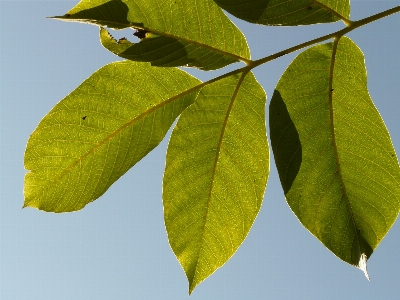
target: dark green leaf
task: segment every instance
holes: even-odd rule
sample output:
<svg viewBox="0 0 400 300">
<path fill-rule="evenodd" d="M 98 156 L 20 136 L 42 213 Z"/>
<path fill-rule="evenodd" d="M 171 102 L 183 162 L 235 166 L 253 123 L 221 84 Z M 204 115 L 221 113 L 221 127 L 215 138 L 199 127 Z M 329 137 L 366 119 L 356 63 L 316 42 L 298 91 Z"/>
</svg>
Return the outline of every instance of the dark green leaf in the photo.
<svg viewBox="0 0 400 300">
<path fill-rule="evenodd" d="M 334 22 L 341 19 L 348 20 L 350 13 L 350 0 L 297 0 L 293 1 L 281 0 L 213 0 L 224 9 L 233 15 L 249 22 L 266 25 L 277 25 L 292 26 Z"/>
<path fill-rule="evenodd" d="M 236 251 L 247 235 L 256 217 L 261 205 L 269 172 L 269 152 L 265 124 L 265 105 L 266 97 L 262 88 L 251 73 L 228 76 L 227 77 L 203 88 L 199 94 L 194 104 L 183 113 L 174 129 L 168 146 L 163 188 L 164 217 L 170 245 L 187 275 L 189 282 L 189 294 L 202 281 L 225 263 Z"/>
<path fill-rule="evenodd" d="M 70 94 L 56 105 L 42 120 L 29 139 L 25 154 L 25 168 L 30 171 L 25 178 L 25 206 L 34 207 L 44 211 L 63 212 L 79 210 L 102 195 L 114 182 L 160 143 L 177 116 L 194 101 L 197 92 L 183 93 L 200 82 L 181 70 L 155 68 L 146 63 L 137 63 L 126 61 L 109 64 L 98 70 Z"/>
<path fill-rule="evenodd" d="M 342 37 L 337 44 L 331 43 L 315 46 L 298 55 L 285 72 L 278 83 L 270 105 L 270 122 L 272 146 L 281 182 L 289 205 L 302 224 L 339 258 L 366 271 L 366 260 L 376 248 L 396 220 L 400 206 L 400 170 L 397 158 L 388 132 L 368 93 L 366 72 L 363 53 L 348 37 Z"/>
</svg>

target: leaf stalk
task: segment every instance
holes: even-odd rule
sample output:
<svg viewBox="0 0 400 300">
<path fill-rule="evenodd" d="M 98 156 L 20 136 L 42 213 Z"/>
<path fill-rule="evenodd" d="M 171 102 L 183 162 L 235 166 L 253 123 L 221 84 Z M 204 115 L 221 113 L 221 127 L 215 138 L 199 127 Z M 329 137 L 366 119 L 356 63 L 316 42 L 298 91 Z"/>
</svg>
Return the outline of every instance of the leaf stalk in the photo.
<svg viewBox="0 0 400 300">
<path fill-rule="evenodd" d="M 330 39 L 334 38 L 338 38 L 359 27 L 363 26 L 367 24 L 396 13 L 400 12 L 400 6 L 396 6 L 396 7 L 357 21 L 350 21 L 349 25 L 345 28 L 324 36 L 306 42 L 276 53 L 254 61 L 248 65 L 253 68 L 282 56 L 296 51 L 301 49 L 321 42 Z"/>
</svg>

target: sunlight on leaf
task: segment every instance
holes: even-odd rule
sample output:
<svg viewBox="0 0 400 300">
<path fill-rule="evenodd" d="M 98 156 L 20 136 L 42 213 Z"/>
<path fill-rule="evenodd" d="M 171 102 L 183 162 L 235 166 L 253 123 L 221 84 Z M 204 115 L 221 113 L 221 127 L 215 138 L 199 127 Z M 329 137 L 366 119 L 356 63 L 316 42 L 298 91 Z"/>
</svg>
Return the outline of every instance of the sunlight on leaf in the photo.
<svg viewBox="0 0 400 300">
<path fill-rule="evenodd" d="M 122 175 L 159 144 L 178 115 L 194 101 L 197 92 L 181 94 L 200 82 L 185 72 L 174 68 L 164 69 L 151 67 L 148 63 L 137 63 L 127 61 L 112 63 L 98 70 L 70 94 L 56 105 L 41 121 L 29 139 L 25 154 L 25 169 L 31 170 L 25 177 L 25 185 L 24 189 L 25 201 L 24 207 L 29 206 L 45 211 L 58 212 L 76 211 L 98 198 Z"/>
<path fill-rule="evenodd" d="M 141 30 L 144 34 L 142 41 L 135 44 L 131 43 L 129 48 L 125 42 L 121 45 L 112 41 L 102 32 L 102 41 L 104 46 L 115 54 L 136 61 L 147 61 L 159 66 L 191 66 L 206 70 L 217 69 L 238 61 L 249 62 L 250 54 L 245 37 L 239 29 L 235 26 L 218 6 L 211 0 L 205 0 L 199 1 L 194 4 L 192 0 L 138 0 L 134 1 L 126 0 L 82 0 L 64 16 L 53 17 L 65 21 L 82 22 L 105 26 L 116 29 L 131 28 Z M 158 38 L 146 39 L 146 34 L 156 36 Z"/>
<path fill-rule="evenodd" d="M 200 92 L 194 104 L 183 113 L 174 129 L 168 146 L 163 188 L 164 217 L 170 245 L 186 273 L 189 283 L 189 294 L 202 281 L 225 263 L 236 251 L 246 237 L 259 211 L 263 198 L 269 172 L 269 150 L 266 136 L 265 117 L 265 93 L 252 73 L 242 74 L 227 77 L 203 88 Z"/>
<path fill-rule="evenodd" d="M 272 146 L 281 182 L 289 205 L 302 224 L 339 258 L 362 269 L 368 278 L 366 270 L 366 262 L 396 220 L 400 207 L 400 167 L 389 134 L 368 93 L 366 72 L 363 53 L 348 37 L 341 37 L 336 49 L 334 42 L 315 46 L 298 55 L 283 74 L 277 86 L 270 105 L 270 122 Z"/>
</svg>

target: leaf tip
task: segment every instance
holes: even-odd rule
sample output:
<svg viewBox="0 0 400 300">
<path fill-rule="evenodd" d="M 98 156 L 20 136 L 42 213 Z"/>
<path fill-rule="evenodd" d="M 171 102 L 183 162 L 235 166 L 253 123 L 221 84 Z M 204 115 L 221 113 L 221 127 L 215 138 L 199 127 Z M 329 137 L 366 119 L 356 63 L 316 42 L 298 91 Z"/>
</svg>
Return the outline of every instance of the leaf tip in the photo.
<svg viewBox="0 0 400 300">
<path fill-rule="evenodd" d="M 369 275 L 367 271 L 367 259 L 368 259 L 366 254 L 364 253 L 362 253 L 360 257 L 359 263 L 357 267 L 364 272 L 364 274 L 368 280 L 369 282 L 370 280 L 370 279 Z"/>
<path fill-rule="evenodd" d="M 66 14 L 62 16 L 53 16 L 47 17 L 45 18 L 54 19 L 61 19 L 59 20 L 67 19 L 71 16 L 70 14 Z"/>
<path fill-rule="evenodd" d="M 195 280 L 195 277 L 193 273 L 192 275 L 194 276 L 190 276 L 188 272 L 185 271 L 188 281 L 189 285 L 188 295 L 190 296 L 193 292 L 194 290 L 200 282 L 197 280 Z"/>
<path fill-rule="evenodd" d="M 190 296 L 195 288 L 196 286 L 197 285 L 192 283 L 194 282 L 190 282 L 189 285 L 189 290 L 188 295 Z"/>
<path fill-rule="evenodd" d="M 22 207 L 20 208 L 22 209 L 31 207 L 32 208 L 37 208 L 35 205 L 29 202 L 25 201 Z"/>
<path fill-rule="evenodd" d="M 36 204 L 31 202 L 33 201 L 29 201 L 28 199 L 25 199 L 24 202 L 23 206 L 20 208 L 22 209 L 30 207 L 33 208 L 38 208 L 34 205 Z"/>
</svg>

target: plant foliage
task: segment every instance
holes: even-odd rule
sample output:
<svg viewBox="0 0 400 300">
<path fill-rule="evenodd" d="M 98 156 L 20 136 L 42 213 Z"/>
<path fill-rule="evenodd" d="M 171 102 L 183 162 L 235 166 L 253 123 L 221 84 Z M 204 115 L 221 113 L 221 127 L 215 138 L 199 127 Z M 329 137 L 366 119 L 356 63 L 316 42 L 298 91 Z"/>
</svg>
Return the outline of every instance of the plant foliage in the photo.
<svg viewBox="0 0 400 300">
<path fill-rule="evenodd" d="M 302 224 L 331 251 L 342 260 L 363 270 L 368 278 L 366 262 L 395 222 L 400 209 L 400 166 L 387 129 L 369 95 L 363 52 L 345 34 L 361 26 L 400 11 L 400 6 L 358 21 L 350 20 L 350 2 L 346 0 L 251 1 L 245 0 L 83 0 L 64 15 L 53 17 L 65 21 L 83 22 L 100 26 L 100 43 L 108 50 L 126 60 L 109 64 L 98 70 L 55 106 L 42 120 L 29 139 L 25 154 L 25 168 L 30 171 L 25 175 L 24 206 L 51 212 L 67 212 L 79 210 L 102 195 L 119 178 L 160 143 L 178 116 L 168 147 L 163 184 L 164 219 L 170 244 L 189 280 L 189 292 L 230 259 L 246 237 L 261 207 L 269 173 L 269 148 L 266 132 L 265 116 L 266 94 L 252 73 L 253 68 L 289 53 L 305 48 L 287 68 L 276 87 L 269 107 L 271 143 L 282 186 L 289 206 Z M 343 21 L 345 28 L 256 61 L 252 60 L 244 35 L 229 19 L 221 8 L 241 19 L 257 24 L 294 26 Z M 177 67 L 193 67 L 203 70 L 215 70 L 239 61 L 244 62 L 246 66 L 203 83 Z M 104 27 L 115 29 L 132 28 L 141 42 L 135 43 L 124 38 L 117 41 Z"/>
</svg>

